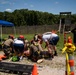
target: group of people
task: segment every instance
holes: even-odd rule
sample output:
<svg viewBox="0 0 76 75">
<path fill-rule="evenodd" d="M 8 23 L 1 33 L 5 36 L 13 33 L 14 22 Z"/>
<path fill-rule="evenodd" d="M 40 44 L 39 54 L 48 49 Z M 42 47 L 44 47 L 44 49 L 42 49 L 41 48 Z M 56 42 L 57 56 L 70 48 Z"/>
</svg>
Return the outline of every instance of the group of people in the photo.
<svg viewBox="0 0 76 75">
<path fill-rule="evenodd" d="M 13 38 L 15 37 L 13 35 L 9 35 L 7 41 L 6 39 L 3 43 L 3 50 L 5 54 L 5 57 L 6 55 L 8 59 L 10 55 L 11 56 L 18 56 L 20 60 L 22 57 L 22 56 L 24 49 L 24 37 L 25 36 L 21 35 L 17 38 Z"/>
<path fill-rule="evenodd" d="M 14 36 L 13 35 L 9 35 L 7 40 L 5 41 L 4 41 L 3 45 L 4 43 L 3 48 L 3 50 L 5 54 L 7 57 L 12 56 L 17 56 L 19 60 L 22 60 L 24 56 L 28 58 L 29 59 L 34 60 L 32 61 L 37 61 L 38 59 L 45 58 L 51 58 L 49 59 L 55 58 L 53 57 L 58 55 L 57 52 L 56 46 L 59 40 L 59 36 L 55 33 L 51 32 L 46 32 L 42 34 L 35 34 L 32 40 L 30 41 L 29 41 L 26 39 L 25 38 L 23 35 L 19 35 L 19 37 L 18 38 L 14 38 Z M 45 45 L 44 43 L 45 47 L 42 46 L 43 42 L 45 43 Z"/>
</svg>

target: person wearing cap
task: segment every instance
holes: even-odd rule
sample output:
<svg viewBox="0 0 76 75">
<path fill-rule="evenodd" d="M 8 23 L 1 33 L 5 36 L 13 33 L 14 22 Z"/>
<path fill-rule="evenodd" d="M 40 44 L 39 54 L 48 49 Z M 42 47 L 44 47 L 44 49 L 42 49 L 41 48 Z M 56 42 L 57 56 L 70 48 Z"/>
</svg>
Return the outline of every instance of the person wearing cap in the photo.
<svg viewBox="0 0 76 75">
<path fill-rule="evenodd" d="M 25 36 L 21 35 L 16 39 L 15 39 L 13 44 L 14 48 L 15 55 L 14 53 L 14 55 L 19 57 L 20 61 L 23 57 L 24 47 L 24 37 Z"/>
<path fill-rule="evenodd" d="M 5 42 L 4 40 L 3 46 L 4 44 L 3 49 L 3 50 L 5 54 L 7 57 L 13 52 L 13 48 L 14 36 L 13 35 L 9 35 L 7 40 Z"/>
</svg>

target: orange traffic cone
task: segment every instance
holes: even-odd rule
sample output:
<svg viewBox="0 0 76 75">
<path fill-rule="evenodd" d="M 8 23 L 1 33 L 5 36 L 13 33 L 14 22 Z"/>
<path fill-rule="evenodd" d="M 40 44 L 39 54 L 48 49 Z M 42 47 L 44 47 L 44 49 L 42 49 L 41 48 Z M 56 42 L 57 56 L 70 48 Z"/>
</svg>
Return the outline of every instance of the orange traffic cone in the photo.
<svg viewBox="0 0 76 75">
<path fill-rule="evenodd" d="M 72 44 L 72 40 L 71 36 L 69 36 L 67 42 Z"/>
<path fill-rule="evenodd" d="M 32 75 L 38 75 L 37 68 L 36 64 L 34 64 L 33 71 L 32 70 Z"/>
<path fill-rule="evenodd" d="M 64 33 L 64 43 L 65 45 L 67 41 L 66 40 L 66 33 Z"/>
</svg>

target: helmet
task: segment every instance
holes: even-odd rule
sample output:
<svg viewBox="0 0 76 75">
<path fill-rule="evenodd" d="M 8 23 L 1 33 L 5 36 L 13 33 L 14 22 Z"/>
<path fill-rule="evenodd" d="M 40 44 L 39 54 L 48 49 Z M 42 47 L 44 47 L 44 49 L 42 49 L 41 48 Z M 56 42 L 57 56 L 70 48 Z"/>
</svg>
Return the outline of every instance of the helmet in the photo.
<svg viewBox="0 0 76 75">
<path fill-rule="evenodd" d="M 72 43 L 72 38 L 73 37 L 69 36 L 67 41 L 68 43 Z"/>
<path fill-rule="evenodd" d="M 34 39 L 36 41 L 38 41 L 38 34 L 35 34 Z"/>
<path fill-rule="evenodd" d="M 19 36 L 20 39 L 24 39 L 24 36 L 22 35 Z"/>
</svg>

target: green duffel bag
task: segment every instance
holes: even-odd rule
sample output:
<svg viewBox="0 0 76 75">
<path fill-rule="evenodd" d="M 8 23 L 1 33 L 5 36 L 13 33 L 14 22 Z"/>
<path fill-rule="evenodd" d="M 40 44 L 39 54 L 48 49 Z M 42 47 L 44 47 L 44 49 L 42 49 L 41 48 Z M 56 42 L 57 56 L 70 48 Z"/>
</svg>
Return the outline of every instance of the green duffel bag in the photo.
<svg viewBox="0 0 76 75">
<path fill-rule="evenodd" d="M 17 56 L 13 56 L 12 59 L 13 62 L 19 61 L 19 57 Z"/>
</svg>

